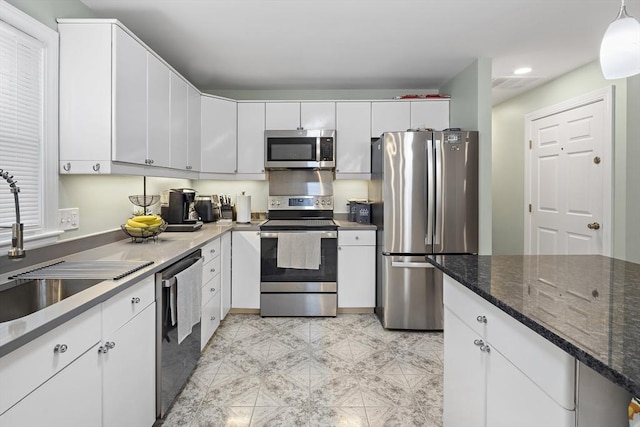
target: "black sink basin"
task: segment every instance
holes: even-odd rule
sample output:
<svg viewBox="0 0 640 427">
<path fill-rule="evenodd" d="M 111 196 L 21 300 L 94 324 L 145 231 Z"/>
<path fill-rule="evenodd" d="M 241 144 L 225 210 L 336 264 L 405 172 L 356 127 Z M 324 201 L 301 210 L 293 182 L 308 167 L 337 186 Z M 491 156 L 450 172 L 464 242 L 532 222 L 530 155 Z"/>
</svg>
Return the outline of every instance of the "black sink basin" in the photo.
<svg viewBox="0 0 640 427">
<path fill-rule="evenodd" d="M 102 279 L 35 279 L 31 280 L 19 279 L 2 286 L 0 292 L 0 322 L 10 321 L 30 314 L 61 301 L 66 298 L 91 287 L 103 281 Z"/>
</svg>

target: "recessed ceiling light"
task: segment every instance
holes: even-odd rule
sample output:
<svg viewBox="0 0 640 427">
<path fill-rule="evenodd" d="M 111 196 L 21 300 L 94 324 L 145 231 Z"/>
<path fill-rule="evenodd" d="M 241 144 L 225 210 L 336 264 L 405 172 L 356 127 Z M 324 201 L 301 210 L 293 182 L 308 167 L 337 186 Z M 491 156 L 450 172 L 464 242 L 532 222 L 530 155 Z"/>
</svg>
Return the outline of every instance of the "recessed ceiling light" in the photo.
<svg viewBox="0 0 640 427">
<path fill-rule="evenodd" d="M 530 67 L 522 67 L 517 69 L 516 69 L 512 72 L 516 75 L 521 75 L 530 73 L 532 70 L 532 68 Z"/>
</svg>

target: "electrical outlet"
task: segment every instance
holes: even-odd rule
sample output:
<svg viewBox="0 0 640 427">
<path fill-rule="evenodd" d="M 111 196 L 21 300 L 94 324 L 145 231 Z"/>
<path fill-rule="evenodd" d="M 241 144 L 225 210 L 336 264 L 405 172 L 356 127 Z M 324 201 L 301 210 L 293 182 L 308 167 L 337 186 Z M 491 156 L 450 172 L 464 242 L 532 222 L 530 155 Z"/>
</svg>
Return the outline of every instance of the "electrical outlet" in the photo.
<svg viewBox="0 0 640 427">
<path fill-rule="evenodd" d="M 74 230 L 79 228 L 80 223 L 79 208 L 68 208 L 66 209 L 59 209 L 58 216 L 58 228 L 61 230 Z"/>
</svg>

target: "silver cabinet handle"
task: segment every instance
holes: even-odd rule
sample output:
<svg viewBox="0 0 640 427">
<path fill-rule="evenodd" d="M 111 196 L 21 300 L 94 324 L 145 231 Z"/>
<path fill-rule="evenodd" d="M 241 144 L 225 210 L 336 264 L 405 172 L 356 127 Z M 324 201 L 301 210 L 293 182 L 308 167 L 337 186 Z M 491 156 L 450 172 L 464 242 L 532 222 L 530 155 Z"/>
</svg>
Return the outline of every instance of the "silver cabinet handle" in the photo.
<svg viewBox="0 0 640 427">
<path fill-rule="evenodd" d="M 479 339 L 477 339 L 473 341 L 474 345 L 478 346 L 482 346 L 484 345 L 484 341 Z"/>
<path fill-rule="evenodd" d="M 213 294 L 214 293 L 216 289 L 214 288 L 210 288 L 210 290 Z"/>
<path fill-rule="evenodd" d="M 482 315 L 478 315 L 476 319 L 478 323 L 487 323 L 487 319 L 486 316 Z"/>
<path fill-rule="evenodd" d="M 480 346 L 480 350 L 483 352 L 490 353 L 490 348 L 489 346 L 485 344 L 485 345 Z"/>
<path fill-rule="evenodd" d="M 211 268 L 210 271 L 213 273 L 215 273 L 215 268 Z"/>
<path fill-rule="evenodd" d="M 64 166 L 63 164 L 63 169 L 68 172 L 70 171 L 71 167 L 71 163 L 67 162 Z"/>
<path fill-rule="evenodd" d="M 139 297 L 133 297 L 131 301 L 132 304 L 136 304 L 141 302 L 139 301 L 141 301 Z"/>
<path fill-rule="evenodd" d="M 95 172 L 99 172 L 100 170 L 100 163 L 97 163 L 92 167 Z"/>
<path fill-rule="evenodd" d="M 216 253 L 215 252 L 215 249 L 211 249 L 210 252 L 212 254 Z"/>
<path fill-rule="evenodd" d="M 355 236 L 355 240 L 359 240 L 359 236 Z"/>
<path fill-rule="evenodd" d="M 65 344 L 56 344 L 54 348 L 54 353 L 64 353 L 68 350 L 68 346 Z"/>
<path fill-rule="evenodd" d="M 114 348 L 115 346 L 115 342 L 107 342 L 103 345 L 105 346 L 100 346 L 98 349 L 98 353 L 103 354 L 105 354 L 109 352 L 109 350 Z"/>
<path fill-rule="evenodd" d="M 216 320 L 215 316 L 211 316 L 211 321 L 215 321 Z"/>
</svg>

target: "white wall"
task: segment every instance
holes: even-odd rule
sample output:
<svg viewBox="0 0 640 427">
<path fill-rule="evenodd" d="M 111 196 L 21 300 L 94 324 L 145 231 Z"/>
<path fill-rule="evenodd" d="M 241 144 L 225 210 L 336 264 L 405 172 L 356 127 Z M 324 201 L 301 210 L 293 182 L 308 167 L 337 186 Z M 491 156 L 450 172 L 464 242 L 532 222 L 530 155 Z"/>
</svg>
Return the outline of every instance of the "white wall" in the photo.
<svg viewBox="0 0 640 427">
<path fill-rule="evenodd" d="M 633 259 L 640 260 L 640 252 L 637 219 L 637 212 L 629 208 L 639 206 L 638 178 L 627 174 L 627 164 L 632 171 L 638 169 L 640 154 L 637 149 L 638 142 L 638 99 L 640 92 L 637 88 L 640 76 L 628 80 L 635 82 L 635 93 L 630 85 L 627 89 L 627 79 L 608 81 L 603 79 L 598 60 L 528 92 L 504 102 L 494 107 L 492 116 L 494 137 L 493 142 L 493 254 L 522 254 L 524 247 L 524 152 L 525 148 L 524 127 L 524 116 L 529 113 L 611 85 L 615 85 L 614 122 L 614 229 L 613 255 L 617 258 L 627 259 L 627 246 L 632 245 Z M 635 132 L 635 141 L 629 144 L 636 152 L 627 150 L 627 133 Z M 634 113 L 628 112 L 628 94 L 635 102 Z"/>
</svg>

